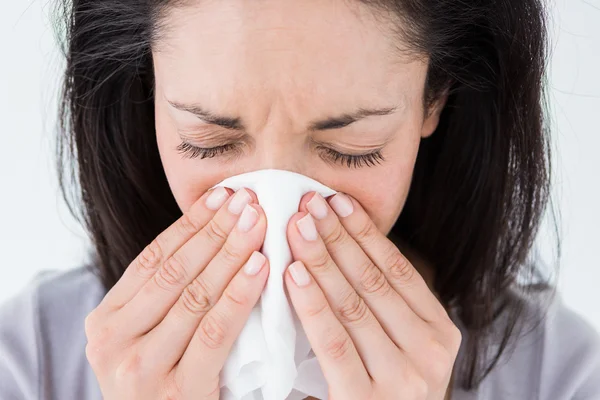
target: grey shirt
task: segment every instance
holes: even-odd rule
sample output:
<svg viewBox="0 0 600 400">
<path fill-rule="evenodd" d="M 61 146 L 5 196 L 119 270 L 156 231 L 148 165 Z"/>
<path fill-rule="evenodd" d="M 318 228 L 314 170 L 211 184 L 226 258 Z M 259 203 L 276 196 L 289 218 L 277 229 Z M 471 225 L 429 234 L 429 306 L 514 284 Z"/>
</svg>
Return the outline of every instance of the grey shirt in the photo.
<svg viewBox="0 0 600 400">
<path fill-rule="evenodd" d="M 106 293 L 99 280 L 87 266 L 65 271 L 45 271 L 37 275 L 24 290 L 0 306 L 0 400 L 38 399 L 81 400 L 103 399 L 98 384 L 85 356 L 86 337 L 84 331 L 84 320 L 87 314 L 99 304 Z M 483 381 L 477 390 L 466 392 L 455 383 L 452 394 L 452 400 L 484 399 L 489 400 L 507 399 L 582 400 L 600 400 L 600 338 L 597 331 L 576 313 L 565 307 L 558 295 L 551 298 L 548 309 L 542 302 L 529 301 L 526 305 L 528 316 L 544 315 L 543 319 L 515 341 L 513 350 L 505 353 L 500 362 Z M 455 319 L 465 338 L 466 334 L 461 324 Z M 458 358 L 463 358 L 462 346 Z"/>
</svg>

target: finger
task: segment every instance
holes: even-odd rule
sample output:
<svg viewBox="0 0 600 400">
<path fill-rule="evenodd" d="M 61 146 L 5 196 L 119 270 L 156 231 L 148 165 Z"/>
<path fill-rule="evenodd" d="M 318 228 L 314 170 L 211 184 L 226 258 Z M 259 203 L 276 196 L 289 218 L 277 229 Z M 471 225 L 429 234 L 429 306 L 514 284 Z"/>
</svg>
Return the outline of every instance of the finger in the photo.
<svg viewBox="0 0 600 400">
<path fill-rule="evenodd" d="M 195 234 L 206 225 L 214 215 L 216 211 L 229 197 L 233 190 L 219 187 L 204 194 L 178 219 L 165 230 L 158 235 L 128 266 L 119 280 L 108 292 L 102 302 L 103 306 L 113 309 L 118 309 L 131 300 L 146 282 L 151 278 L 162 263 Z"/>
<path fill-rule="evenodd" d="M 374 377 L 386 371 L 389 366 L 381 360 L 386 356 L 398 351 L 397 347 L 388 336 L 364 300 L 354 289 L 347 280 L 331 257 L 316 230 L 314 223 L 310 214 L 300 213 L 292 216 L 288 229 L 288 237 L 294 260 L 301 260 L 320 287 L 336 317 L 350 335 L 369 373 Z"/>
<path fill-rule="evenodd" d="M 258 252 L 254 252 L 251 258 L 255 263 L 250 265 L 263 266 L 255 275 L 248 275 L 246 265 L 231 281 L 216 304 L 202 319 L 197 327 L 192 333 L 192 337 L 186 347 L 180 360 L 175 369 L 176 378 L 181 382 L 184 378 L 188 380 L 195 373 L 202 370 L 203 376 L 202 381 L 217 379 L 222 369 L 234 343 L 247 321 L 252 309 L 260 297 L 269 273 L 269 264 L 265 256 Z"/>
<path fill-rule="evenodd" d="M 341 224 L 335 213 L 319 193 L 315 193 L 308 202 L 301 201 L 301 209 L 306 209 L 313 215 L 317 231 L 322 238 L 324 244 L 334 263 L 340 270 L 380 323 L 386 333 L 397 346 L 405 350 L 412 349 L 428 335 L 431 336 L 432 328 L 411 309 L 405 301 L 390 284 L 384 274 L 365 253 L 358 243 L 354 240 Z"/>
<path fill-rule="evenodd" d="M 116 314 L 115 319 L 125 327 L 127 333 L 133 335 L 145 334 L 162 320 L 180 296 L 182 292 L 201 272 L 221 249 L 239 218 L 244 206 L 253 200 L 252 195 L 245 189 L 240 189 L 221 207 L 209 222 L 161 264 L 157 271 L 144 285 L 134 297 Z"/>
<path fill-rule="evenodd" d="M 250 259 L 252 265 L 261 265 L 264 261 L 264 256 L 256 251 L 260 249 L 266 230 L 266 217 L 260 205 L 247 205 L 240 218 L 221 250 L 210 262 L 203 272 L 187 286 L 175 304 L 169 311 L 164 319 L 150 332 L 146 335 L 154 344 L 169 343 L 168 349 L 156 345 L 154 361 L 168 370 L 179 360 L 202 319 L 217 302 L 232 279 L 239 271 L 242 265 Z"/>
<path fill-rule="evenodd" d="M 429 288 L 423 278 L 409 261 L 399 250 L 377 227 L 359 203 L 351 197 L 342 193 L 338 193 L 328 199 L 328 203 L 336 213 L 341 223 L 345 229 L 361 247 L 366 254 L 385 275 L 390 285 L 399 293 L 414 312 L 421 318 L 429 323 L 449 319 L 444 308 Z"/>
<path fill-rule="evenodd" d="M 324 293 L 307 270 L 302 262 L 298 260 L 291 264 L 287 269 L 285 274 L 285 281 L 291 301 L 324 374 L 332 397 L 343 399 L 364 399 L 371 398 L 372 392 L 372 386 L 371 379 L 352 339 L 331 308 Z"/>
<path fill-rule="evenodd" d="M 334 210 L 343 226 L 376 265 L 384 274 L 389 284 L 403 299 L 408 305 L 429 327 L 424 327 L 419 323 L 412 322 L 402 326 L 395 325 L 393 321 L 386 320 L 385 324 L 392 339 L 402 350 L 423 376 L 430 377 L 430 381 L 438 381 L 440 377 L 444 379 L 456 356 L 461 340 L 460 332 L 450 319 L 445 309 L 429 288 L 422 277 L 410 262 L 390 240 L 378 230 L 376 226 L 358 202 L 349 196 L 339 193 L 329 198 L 328 202 Z M 398 302 L 391 302 L 389 306 L 390 311 L 394 308 L 400 313 L 403 309 Z M 400 314 L 402 318 L 406 318 L 406 314 Z"/>
</svg>

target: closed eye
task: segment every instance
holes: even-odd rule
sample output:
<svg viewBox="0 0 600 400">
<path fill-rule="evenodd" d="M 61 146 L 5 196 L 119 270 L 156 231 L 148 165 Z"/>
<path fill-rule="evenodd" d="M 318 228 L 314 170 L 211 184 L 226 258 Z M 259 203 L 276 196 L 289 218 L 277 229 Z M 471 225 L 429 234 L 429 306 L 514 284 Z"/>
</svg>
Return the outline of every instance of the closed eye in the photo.
<svg viewBox="0 0 600 400">
<path fill-rule="evenodd" d="M 340 164 L 349 168 L 359 168 L 365 166 L 374 166 L 385 161 L 380 149 L 368 153 L 358 154 L 348 154 L 340 152 L 324 146 L 317 146 L 317 149 L 321 151 L 321 158 L 328 162 L 335 164 Z M 226 152 L 232 152 L 239 151 L 239 145 L 234 143 L 206 148 L 196 146 L 184 141 L 177 146 L 176 150 L 187 158 L 198 158 L 202 159 L 218 157 Z"/>
</svg>

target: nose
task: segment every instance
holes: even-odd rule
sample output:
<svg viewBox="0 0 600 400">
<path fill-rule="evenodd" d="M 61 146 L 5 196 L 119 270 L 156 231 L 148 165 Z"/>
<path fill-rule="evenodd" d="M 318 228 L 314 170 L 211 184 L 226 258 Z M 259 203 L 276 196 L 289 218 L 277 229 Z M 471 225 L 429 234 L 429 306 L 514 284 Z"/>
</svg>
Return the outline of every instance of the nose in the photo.
<svg viewBox="0 0 600 400">
<path fill-rule="evenodd" d="M 308 147 L 305 135 L 292 133 L 288 130 L 279 130 L 275 131 L 265 132 L 255 138 L 255 156 L 253 159 L 253 169 L 279 169 L 299 173 L 304 175 L 307 171 L 308 153 Z"/>
</svg>

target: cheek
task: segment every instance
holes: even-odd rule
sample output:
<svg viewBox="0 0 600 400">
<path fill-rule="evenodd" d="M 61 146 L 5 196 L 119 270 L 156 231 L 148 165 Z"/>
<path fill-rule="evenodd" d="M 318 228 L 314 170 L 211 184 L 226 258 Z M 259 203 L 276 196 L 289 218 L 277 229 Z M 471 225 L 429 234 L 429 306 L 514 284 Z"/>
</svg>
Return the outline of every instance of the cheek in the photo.
<svg viewBox="0 0 600 400">
<path fill-rule="evenodd" d="M 370 174 L 361 179 L 349 182 L 346 189 L 339 189 L 353 196 L 363 207 L 380 231 L 387 235 L 399 216 L 404 206 L 409 191 L 414 168 L 419 141 L 414 141 L 410 143 L 405 143 L 394 150 L 395 158 L 389 157 L 386 162 L 385 173 Z"/>
<path fill-rule="evenodd" d="M 412 170 L 402 170 L 396 169 L 397 173 L 386 173 L 364 182 L 354 182 L 347 192 L 359 202 L 381 232 L 387 234 L 397 219 L 404 205 L 410 185 Z"/>
</svg>

